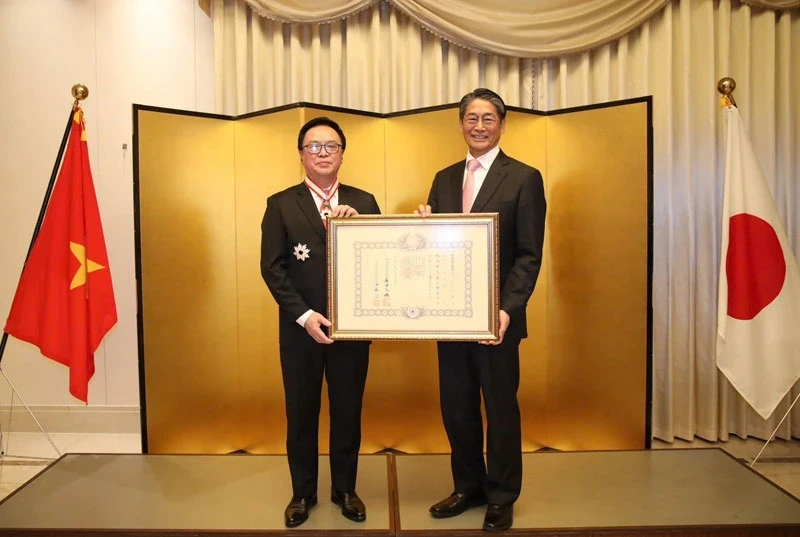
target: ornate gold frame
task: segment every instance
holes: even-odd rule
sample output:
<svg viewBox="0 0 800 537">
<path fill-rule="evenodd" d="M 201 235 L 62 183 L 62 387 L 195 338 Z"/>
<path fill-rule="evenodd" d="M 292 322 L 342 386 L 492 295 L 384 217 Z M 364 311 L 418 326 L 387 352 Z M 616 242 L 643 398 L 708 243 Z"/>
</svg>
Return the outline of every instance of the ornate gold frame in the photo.
<svg viewBox="0 0 800 537">
<path fill-rule="evenodd" d="M 349 218 L 329 218 L 327 230 L 327 271 L 329 335 L 334 340 L 432 340 L 475 341 L 494 340 L 498 339 L 499 279 L 498 213 L 478 213 L 473 214 L 440 214 L 423 217 L 412 215 L 361 215 Z M 398 272 L 417 276 L 428 275 L 428 292 L 440 297 L 440 288 L 448 289 L 453 299 L 450 305 L 406 304 L 390 293 L 389 270 L 398 289 L 402 289 L 399 283 Z M 374 275 L 373 303 L 369 305 L 368 291 L 362 279 L 362 260 L 368 257 L 373 261 L 369 268 L 364 262 L 364 272 Z M 384 270 L 384 294 L 380 297 L 377 263 L 382 261 Z M 443 278 L 448 266 L 437 264 L 435 273 L 430 265 L 434 260 L 449 260 L 450 273 L 457 276 Z M 431 249 L 427 263 L 416 252 Z M 406 282 L 405 292 L 417 289 L 418 285 Z M 480 258 L 485 257 L 485 263 L 474 262 L 473 253 Z M 398 250 L 408 250 L 409 254 L 397 258 Z M 391 262 L 398 259 L 407 264 L 399 267 Z M 463 290 L 464 300 L 454 297 Z M 352 274 L 353 278 L 345 281 L 344 274 Z M 464 288 L 457 292 L 459 283 L 463 284 Z M 349 307 L 352 314 L 343 313 Z M 464 280 L 458 283 L 458 275 Z M 442 251 L 450 252 L 447 257 Z"/>
</svg>

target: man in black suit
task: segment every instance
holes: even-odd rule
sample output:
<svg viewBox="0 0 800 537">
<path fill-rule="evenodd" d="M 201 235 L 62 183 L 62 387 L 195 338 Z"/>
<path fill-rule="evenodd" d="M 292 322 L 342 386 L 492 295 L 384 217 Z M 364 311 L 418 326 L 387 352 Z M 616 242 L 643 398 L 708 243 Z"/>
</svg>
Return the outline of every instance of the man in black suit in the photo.
<svg viewBox="0 0 800 537">
<path fill-rule="evenodd" d="M 309 509 L 317 503 L 318 455 L 318 431 L 323 374 L 327 380 L 330 412 L 330 461 L 332 488 L 331 500 L 341 507 L 344 516 L 358 522 L 366 520 L 365 506 L 355 491 L 361 434 L 361 411 L 369 358 L 369 341 L 332 341 L 324 329 L 332 324 L 323 315 L 327 313 L 326 236 L 327 216 L 348 217 L 360 214 L 379 214 L 380 210 L 373 195 L 360 189 L 339 184 L 338 173 L 346 146 L 346 138 L 338 124 L 326 117 L 311 119 L 300 129 L 297 146 L 306 176 L 303 182 L 269 197 L 262 224 L 261 273 L 279 308 L 279 341 L 287 420 L 287 452 L 292 482 L 293 496 L 285 511 L 286 527 L 296 527 L 307 520 Z"/>
<path fill-rule="evenodd" d="M 453 494 L 429 508 L 435 519 L 455 516 L 472 507 L 488 504 L 483 526 L 486 531 L 501 531 L 510 528 L 513 522 L 513 504 L 520 494 L 522 478 L 521 423 L 517 394 L 519 383 L 519 346 L 521 339 L 527 336 L 526 307 L 533 290 L 541 267 L 546 205 L 542 177 L 538 170 L 505 155 L 498 146 L 505 127 L 506 107 L 500 96 L 488 89 L 480 88 L 462 97 L 459 107 L 460 129 L 469 149 L 466 161 L 460 161 L 436 173 L 426 206 L 418 207 L 417 214 L 474 212 L 499 213 L 500 286 L 499 339 L 490 341 L 476 342 L 438 342 L 440 401 L 443 420 L 451 447 L 451 466 L 454 483 Z M 485 465 L 481 403 L 483 393 L 487 422 L 487 460 Z"/>
</svg>

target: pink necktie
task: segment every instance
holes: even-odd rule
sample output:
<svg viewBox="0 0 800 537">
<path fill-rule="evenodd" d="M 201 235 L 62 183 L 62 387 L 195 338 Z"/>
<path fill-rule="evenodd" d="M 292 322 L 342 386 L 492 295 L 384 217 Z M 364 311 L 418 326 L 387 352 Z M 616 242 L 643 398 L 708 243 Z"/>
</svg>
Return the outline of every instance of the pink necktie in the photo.
<svg viewBox="0 0 800 537">
<path fill-rule="evenodd" d="M 473 204 L 475 180 L 474 171 L 481 167 L 480 161 L 476 159 L 473 159 L 467 162 L 467 172 L 462 194 L 462 213 L 469 213 Z"/>
</svg>

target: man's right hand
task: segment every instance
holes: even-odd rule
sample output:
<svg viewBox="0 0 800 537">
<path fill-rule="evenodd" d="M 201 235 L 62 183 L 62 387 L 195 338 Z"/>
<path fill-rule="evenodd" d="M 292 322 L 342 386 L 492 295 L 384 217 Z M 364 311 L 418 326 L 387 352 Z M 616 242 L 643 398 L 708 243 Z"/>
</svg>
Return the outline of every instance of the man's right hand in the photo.
<svg viewBox="0 0 800 537">
<path fill-rule="evenodd" d="M 430 205 L 424 205 L 420 204 L 416 210 L 414 211 L 414 215 L 421 216 L 429 216 L 432 214 L 432 210 Z"/>
<path fill-rule="evenodd" d="M 313 312 L 305 322 L 304 327 L 309 335 L 317 342 L 321 344 L 332 344 L 334 341 L 328 337 L 322 329 L 322 326 L 331 327 L 331 322 L 318 312 Z"/>
</svg>

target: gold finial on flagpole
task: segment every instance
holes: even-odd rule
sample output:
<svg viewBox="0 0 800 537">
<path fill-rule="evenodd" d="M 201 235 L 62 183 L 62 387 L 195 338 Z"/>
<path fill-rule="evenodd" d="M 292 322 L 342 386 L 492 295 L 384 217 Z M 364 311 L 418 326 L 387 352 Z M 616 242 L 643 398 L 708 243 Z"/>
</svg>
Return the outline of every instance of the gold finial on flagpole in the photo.
<svg viewBox="0 0 800 537">
<path fill-rule="evenodd" d="M 86 99 L 88 97 L 89 91 L 85 85 L 81 84 L 76 84 L 72 86 L 71 93 L 75 100 L 75 105 L 77 105 L 79 101 Z"/>
<path fill-rule="evenodd" d="M 723 106 L 737 106 L 737 105 L 733 96 L 733 92 L 736 87 L 736 83 L 734 79 L 730 77 L 725 77 L 719 80 L 717 88 L 719 92 L 724 96 L 721 98 Z"/>
</svg>

